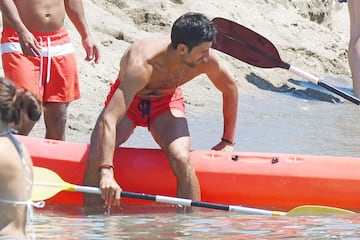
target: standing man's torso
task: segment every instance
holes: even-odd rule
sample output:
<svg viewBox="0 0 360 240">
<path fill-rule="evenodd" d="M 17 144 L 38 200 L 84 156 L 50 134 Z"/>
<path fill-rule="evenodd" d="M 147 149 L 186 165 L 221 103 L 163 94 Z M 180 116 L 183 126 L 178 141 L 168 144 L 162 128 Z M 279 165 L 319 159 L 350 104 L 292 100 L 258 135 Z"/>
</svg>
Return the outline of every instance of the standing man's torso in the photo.
<svg viewBox="0 0 360 240">
<path fill-rule="evenodd" d="M 65 9 L 64 0 L 14 0 L 14 2 L 17 7 L 20 17 L 27 28 L 32 32 L 54 32 L 58 30 L 63 27 L 64 23 L 65 13 Z M 11 27 L 11 26 L 3 15 L 3 27 Z"/>
</svg>

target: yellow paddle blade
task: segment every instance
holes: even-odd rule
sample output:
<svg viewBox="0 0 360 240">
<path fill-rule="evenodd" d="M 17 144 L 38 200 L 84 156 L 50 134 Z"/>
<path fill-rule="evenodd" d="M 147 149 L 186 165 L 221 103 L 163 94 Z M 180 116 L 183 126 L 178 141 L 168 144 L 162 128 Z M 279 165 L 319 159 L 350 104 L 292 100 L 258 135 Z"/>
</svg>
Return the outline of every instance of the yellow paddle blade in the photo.
<svg viewBox="0 0 360 240">
<path fill-rule="evenodd" d="M 285 214 L 287 216 L 318 216 L 337 215 L 342 215 L 357 214 L 354 212 L 349 210 L 333 207 L 328 206 L 310 205 L 304 205 L 292 209 Z"/>
<path fill-rule="evenodd" d="M 58 175 L 54 172 L 48 169 L 34 166 L 33 168 L 34 172 L 34 176 L 32 194 L 32 200 L 35 201 L 44 200 L 48 199 L 52 197 L 58 193 L 63 190 L 72 191 L 74 191 L 74 185 L 67 183 Z"/>
</svg>

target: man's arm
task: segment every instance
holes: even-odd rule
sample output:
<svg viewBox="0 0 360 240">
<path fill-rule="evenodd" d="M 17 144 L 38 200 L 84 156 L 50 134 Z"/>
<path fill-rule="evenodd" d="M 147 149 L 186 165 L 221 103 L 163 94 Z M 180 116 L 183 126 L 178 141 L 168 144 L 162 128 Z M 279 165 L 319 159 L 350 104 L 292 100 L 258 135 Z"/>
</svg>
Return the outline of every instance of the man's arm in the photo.
<svg viewBox="0 0 360 240">
<path fill-rule="evenodd" d="M 212 149 L 216 150 L 232 150 L 234 149 L 226 146 L 234 145 L 228 142 L 235 142 L 235 134 L 236 124 L 238 105 L 238 89 L 235 81 L 231 74 L 222 66 L 219 63 L 214 57 L 209 63 L 212 65 L 210 73 L 206 73 L 210 79 L 218 90 L 222 92 L 223 98 L 223 106 L 224 128 L 222 139 L 226 141 L 222 141 Z"/>
<path fill-rule="evenodd" d="M 86 39 L 87 38 L 91 35 L 85 18 L 84 10 L 83 5 L 83 1 L 81 0 L 75 0 L 77 1 L 69 0 L 65 0 L 65 6 L 66 12 L 68 16 L 76 28 L 80 35 L 82 39 Z"/>
<path fill-rule="evenodd" d="M 125 65 L 121 66 L 118 78 L 121 80 L 121 84 L 114 94 L 106 108 L 104 110 L 98 121 L 97 148 L 97 158 L 99 166 L 104 166 L 106 165 L 113 166 L 113 156 L 115 148 L 117 126 L 125 115 L 136 93 L 143 88 L 144 88 L 149 81 L 152 69 L 147 67 L 139 62 L 144 62 L 137 59 L 133 61 L 129 60 Z M 121 189 L 115 180 L 113 170 L 104 168 L 100 170 L 100 181 L 99 185 L 102 192 L 102 198 L 116 205 L 119 205 Z M 121 76 L 126 76 L 122 80 Z M 124 74 L 120 73 L 124 70 Z"/>
<path fill-rule="evenodd" d="M 3 17 L 8 24 L 18 32 L 21 32 L 27 29 L 22 21 L 20 17 L 17 9 L 16 6 L 12 0 L 0 0 L 0 6 L 2 13 Z"/>
<path fill-rule="evenodd" d="M 0 0 L 0 7 L 2 12 L 3 18 L 3 25 L 5 25 L 14 28 L 18 35 L 21 47 L 24 54 L 30 56 L 39 56 L 40 52 L 40 48 L 39 44 L 32 34 L 27 28 L 22 21 L 14 1 L 10 0 Z"/>
<path fill-rule="evenodd" d="M 100 149 L 98 158 L 99 160 L 99 165 L 112 165 L 113 158 L 113 154 L 115 147 L 116 127 L 124 117 L 136 93 L 146 86 L 151 74 L 150 69 L 144 68 L 144 64 L 140 64 L 143 61 L 129 60 L 124 65 L 120 65 L 120 70 L 117 78 L 122 82 L 103 111 L 102 115 L 99 120 L 99 132 L 97 141 L 98 141 Z M 124 74 L 120 74 L 123 70 Z M 125 56 L 126 59 L 129 56 Z"/>
<path fill-rule="evenodd" d="M 84 11 L 83 2 L 82 0 L 65 0 L 65 6 L 66 12 L 71 21 L 74 25 L 80 35 L 82 40 L 82 44 L 85 50 L 87 55 L 85 59 L 85 60 L 90 61 L 94 59 L 95 57 L 95 63 L 98 63 L 100 59 L 100 54 L 99 50 L 97 46 L 93 40 L 89 29 L 86 20 Z"/>
</svg>

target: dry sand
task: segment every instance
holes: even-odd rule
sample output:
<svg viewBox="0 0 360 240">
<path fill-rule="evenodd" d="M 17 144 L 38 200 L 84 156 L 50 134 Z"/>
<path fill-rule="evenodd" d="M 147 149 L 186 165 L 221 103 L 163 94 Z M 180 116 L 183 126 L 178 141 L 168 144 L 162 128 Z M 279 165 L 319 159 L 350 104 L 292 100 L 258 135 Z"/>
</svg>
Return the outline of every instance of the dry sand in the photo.
<svg viewBox="0 0 360 240">
<path fill-rule="evenodd" d="M 332 76 L 339 79 L 339 85 L 351 86 L 350 73 L 347 58 L 347 48 L 349 33 L 349 26 L 347 5 L 333 0 L 275 0 L 256 0 L 250 1 L 228 0 L 224 1 L 212 0 L 196 1 L 179 0 L 84 0 L 84 5 L 88 22 L 94 38 L 100 45 L 102 53 L 101 63 L 97 65 L 84 61 L 85 53 L 81 46 L 79 35 L 71 23 L 67 20 L 66 24 L 70 33 L 77 52 L 78 64 L 80 74 L 82 99 L 70 104 L 68 118 L 67 141 L 88 142 L 97 117 L 101 110 L 111 82 L 115 80 L 119 67 L 119 62 L 123 52 L 130 44 L 138 39 L 149 36 L 169 34 L 173 21 L 182 14 L 191 11 L 201 12 L 210 18 L 219 17 L 225 17 L 241 24 L 255 31 L 270 40 L 277 48 L 282 59 L 287 62 L 320 77 L 327 76 Z M 278 68 L 266 69 L 254 67 L 233 58 L 220 53 L 223 62 L 236 78 L 241 95 L 249 95 L 255 98 L 267 98 L 262 88 L 289 91 L 289 89 L 301 87 L 287 81 L 291 79 L 303 80 L 289 71 Z M 196 80 L 184 85 L 184 93 L 187 100 L 187 111 L 207 111 L 215 109 L 220 112 L 221 100 L 218 92 L 204 76 L 200 76 Z M 31 136 L 44 137 L 44 125 L 42 119 L 32 131 Z M 218 97 L 218 106 L 208 104 L 209 100 Z"/>
</svg>

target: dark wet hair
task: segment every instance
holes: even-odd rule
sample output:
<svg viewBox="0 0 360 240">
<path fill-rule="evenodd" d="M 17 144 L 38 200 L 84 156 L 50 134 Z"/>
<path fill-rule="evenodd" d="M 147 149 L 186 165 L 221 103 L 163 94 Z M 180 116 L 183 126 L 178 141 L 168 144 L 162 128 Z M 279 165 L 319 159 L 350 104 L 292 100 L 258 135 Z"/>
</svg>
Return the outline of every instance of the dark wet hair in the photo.
<svg viewBox="0 0 360 240">
<path fill-rule="evenodd" d="M 40 117 L 42 112 L 42 105 L 40 100 L 34 96 L 31 92 L 27 90 L 17 89 L 13 83 L 9 80 L 0 76 L 0 116 L 2 120 L 8 123 L 13 123 L 18 124 L 21 119 L 21 112 L 23 109 L 27 113 L 29 118 L 33 121 L 37 121 Z"/>
<path fill-rule="evenodd" d="M 171 36 L 172 46 L 175 50 L 179 44 L 183 44 L 187 46 L 190 52 L 192 48 L 204 42 L 213 42 L 216 37 L 216 28 L 212 21 L 210 21 L 207 17 L 200 13 L 189 12 L 179 17 L 174 23 L 172 27 Z"/>
</svg>

